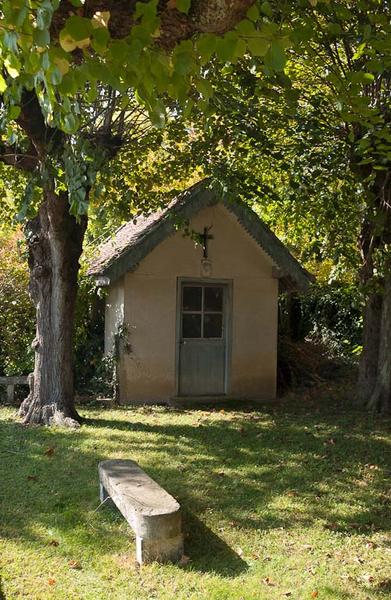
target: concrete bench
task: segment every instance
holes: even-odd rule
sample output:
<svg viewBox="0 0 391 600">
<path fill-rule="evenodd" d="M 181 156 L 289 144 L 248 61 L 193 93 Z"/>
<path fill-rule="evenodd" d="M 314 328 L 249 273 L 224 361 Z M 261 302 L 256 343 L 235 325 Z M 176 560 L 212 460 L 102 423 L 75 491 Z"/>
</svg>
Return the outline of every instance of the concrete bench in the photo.
<svg viewBox="0 0 391 600">
<path fill-rule="evenodd" d="M 13 404 L 14 400 L 15 385 L 28 385 L 28 376 L 0 376 L 0 385 L 5 385 L 7 388 L 7 401 Z"/>
<path fill-rule="evenodd" d="M 154 561 L 161 562 L 178 562 L 183 554 L 183 541 L 181 511 L 179 503 L 141 469 L 136 462 L 129 460 L 106 460 L 98 464 L 100 484 L 100 498 L 103 503 L 109 496 L 136 533 L 136 558 L 139 564 L 146 564 Z"/>
</svg>

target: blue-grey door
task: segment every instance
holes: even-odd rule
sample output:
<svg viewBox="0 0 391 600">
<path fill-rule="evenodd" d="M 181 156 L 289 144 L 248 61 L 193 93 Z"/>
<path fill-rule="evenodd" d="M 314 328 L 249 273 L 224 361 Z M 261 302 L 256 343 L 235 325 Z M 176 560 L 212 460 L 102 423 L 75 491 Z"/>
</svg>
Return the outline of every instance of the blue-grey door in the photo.
<svg viewBox="0 0 391 600">
<path fill-rule="evenodd" d="M 222 395 L 226 393 L 227 318 L 227 285 L 215 283 L 185 283 L 181 284 L 179 312 L 180 310 L 179 354 L 178 393 L 182 396 Z"/>
</svg>

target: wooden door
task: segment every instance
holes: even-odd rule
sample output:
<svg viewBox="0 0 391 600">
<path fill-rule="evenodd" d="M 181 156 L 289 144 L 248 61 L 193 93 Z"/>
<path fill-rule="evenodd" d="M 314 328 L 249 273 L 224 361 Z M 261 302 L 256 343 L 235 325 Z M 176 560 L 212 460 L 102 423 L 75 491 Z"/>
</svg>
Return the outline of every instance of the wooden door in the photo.
<svg viewBox="0 0 391 600">
<path fill-rule="evenodd" d="M 181 284 L 179 315 L 180 326 L 179 331 L 179 355 L 178 392 L 180 396 L 198 396 L 221 395 L 226 393 L 227 320 L 228 301 L 226 285 L 217 283 L 186 283 Z"/>
</svg>

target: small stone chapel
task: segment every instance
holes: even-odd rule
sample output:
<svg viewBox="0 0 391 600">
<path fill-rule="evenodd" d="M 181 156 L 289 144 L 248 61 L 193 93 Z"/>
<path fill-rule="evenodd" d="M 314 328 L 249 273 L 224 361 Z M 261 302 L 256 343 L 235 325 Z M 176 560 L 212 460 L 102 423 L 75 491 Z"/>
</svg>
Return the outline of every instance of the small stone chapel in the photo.
<svg viewBox="0 0 391 600">
<path fill-rule="evenodd" d="M 95 278 L 97 285 L 108 287 L 105 314 L 105 353 L 111 354 L 116 346 L 116 336 L 120 331 L 124 342 L 117 345 L 120 349 L 118 372 L 120 402 L 124 404 L 147 403 L 169 403 L 178 399 L 218 399 L 225 398 L 271 400 L 276 394 L 278 305 L 278 293 L 285 290 L 307 291 L 312 278 L 254 211 L 242 202 L 224 200 L 208 187 L 208 182 L 200 182 L 178 196 L 165 208 L 124 225 L 100 247 L 98 255 L 91 265 L 89 274 Z"/>
</svg>

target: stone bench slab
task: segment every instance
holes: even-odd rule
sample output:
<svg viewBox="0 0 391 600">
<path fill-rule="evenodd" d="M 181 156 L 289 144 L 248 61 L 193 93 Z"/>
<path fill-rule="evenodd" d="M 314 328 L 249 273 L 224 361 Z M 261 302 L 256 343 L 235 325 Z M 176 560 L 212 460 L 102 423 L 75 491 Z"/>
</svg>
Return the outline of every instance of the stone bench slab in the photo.
<svg viewBox="0 0 391 600">
<path fill-rule="evenodd" d="M 135 532 L 136 536 L 136 557 L 138 562 L 142 564 L 154 561 L 163 562 L 177 562 L 183 554 L 183 541 L 181 511 L 179 503 L 156 482 L 143 471 L 136 462 L 129 460 L 107 460 L 98 464 L 101 502 L 110 497 Z"/>
</svg>

